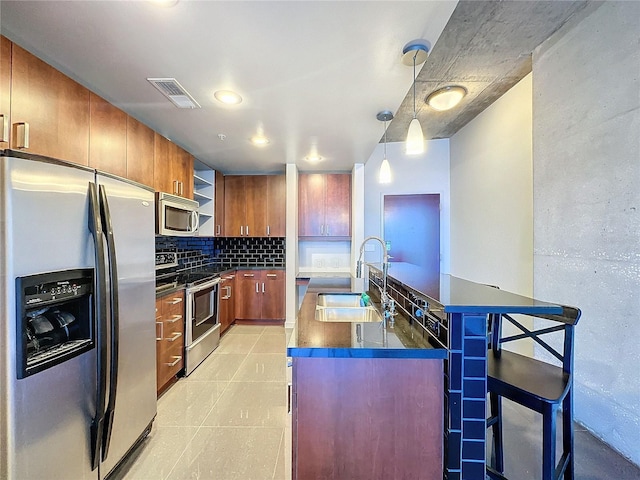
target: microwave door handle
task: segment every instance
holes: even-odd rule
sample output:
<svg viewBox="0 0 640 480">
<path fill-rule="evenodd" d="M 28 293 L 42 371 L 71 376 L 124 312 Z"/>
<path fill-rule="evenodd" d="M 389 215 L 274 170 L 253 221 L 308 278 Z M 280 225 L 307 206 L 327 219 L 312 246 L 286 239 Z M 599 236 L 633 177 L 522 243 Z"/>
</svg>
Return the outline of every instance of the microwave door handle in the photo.
<svg viewBox="0 0 640 480">
<path fill-rule="evenodd" d="M 110 335 L 111 339 L 110 346 L 109 393 L 108 402 L 105 414 L 102 448 L 102 461 L 106 459 L 108 454 L 115 410 L 115 403 L 117 392 L 118 374 L 119 352 L 118 348 L 119 342 L 119 317 L 117 261 L 112 221 L 106 191 L 104 186 L 100 185 L 99 189 L 101 214 L 104 232 L 107 240 L 109 284 L 110 286 Z"/>
<path fill-rule="evenodd" d="M 97 189 L 95 183 L 89 182 L 89 229 L 94 239 L 95 255 L 95 285 L 96 293 L 94 297 L 93 313 L 97 324 L 96 333 L 97 367 L 98 374 L 96 396 L 96 409 L 95 416 L 92 420 L 90 432 L 91 436 L 91 458 L 92 470 L 97 469 L 100 463 L 100 455 L 102 448 L 106 395 L 107 331 L 106 308 L 105 259 L 102 225 Z"/>
<path fill-rule="evenodd" d="M 193 232 L 197 231 L 198 227 L 199 215 L 198 211 L 192 211 L 191 213 L 190 220 L 189 229 L 192 233 Z"/>
</svg>

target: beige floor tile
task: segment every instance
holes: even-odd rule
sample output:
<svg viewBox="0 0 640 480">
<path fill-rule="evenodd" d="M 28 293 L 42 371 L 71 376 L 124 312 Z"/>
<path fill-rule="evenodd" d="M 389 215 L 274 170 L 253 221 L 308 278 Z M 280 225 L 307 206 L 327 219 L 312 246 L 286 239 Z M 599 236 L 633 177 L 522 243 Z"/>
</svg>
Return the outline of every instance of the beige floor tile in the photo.
<svg viewBox="0 0 640 480">
<path fill-rule="evenodd" d="M 225 391 L 204 421 L 203 425 L 210 426 L 253 426 L 286 428 L 288 422 L 286 390 L 286 384 L 282 382 L 278 383 L 272 382 L 231 382 Z"/>
<path fill-rule="evenodd" d="M 250 353 L 276 353 L 282 355 L 286 353 L 286 344 L 284 332 L 280 333 L 271 334 L 265 331 L 260 337 L 252 349 Z"/>
<path fill-rule="evenodd" d="M 236 373 L 241 364 L 243 363 L 247 356 L 245 353 L 235 354 L 230 353 L 220 354 L 216 350 L 185 379 L 187 381 L 229 381 Z"/>
<path fill-rule="evenodd" d="M 282 428 L 210 427 L 201 427 L 169 476 L 169 480 L 190 479 L 233 480 L 263 480 L 272 479 L 282 435 Z"/>
<path fill-rule="evenodd" d="M 263 353 L 251 353 L 241 365 L 232 380 L 234 382 L 285 382 L 285 378 L 286 360 L 283 354 Z"/>
<path fill-rule="evenodd" d="M 233 324 L 225 334 L 223 338 L 227 335 L 238 334 L 260 334 L 264 331 L 265 327 L 264 325 L 237 325 Z"/>
<path fill-rule="evenodd" d="M 197 431 L 199 427 L 163 427 L 154 424 L 148 437 L 134 454 L 133 463 L 123 476 L 121 480 L 161 480 L 167 477 Z"/>
<path fill-rule="evenodd" d="M 158 412 L 154 425 L 165 426 L 199 426 L 211 410 L 227 386 L 226 382 L 195 382 L 179 381 L 158 401 Z"/>
<path fill-rule="evenodd" d="M 245 334 L 229 334 L 224 336 L 219 345 L 215 351 L 217 354 L 236 353 L 249 353 L 259 338 L 260 337 L 260 333 L 255 334 L 247 333 Z"/>
<path fill-rule="evenodd" d="M 291 452 L 292 454 L 291 445 L 291 428 L 288 427 L 284 429 L 279 451 L 276 467 L 273 478 L 275 480 L 291 480 L 292 476 L 291 465 Z"/>
</svg>

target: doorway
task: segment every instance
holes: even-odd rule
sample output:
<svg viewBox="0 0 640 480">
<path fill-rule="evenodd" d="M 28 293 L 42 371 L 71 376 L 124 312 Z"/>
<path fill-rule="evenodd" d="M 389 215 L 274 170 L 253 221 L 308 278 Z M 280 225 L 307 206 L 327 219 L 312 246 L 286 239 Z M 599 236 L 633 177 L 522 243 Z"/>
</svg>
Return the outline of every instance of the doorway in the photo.
<svg viewBox="0 0 640 480">
<path fill-rule="evenodd" d="M 440 271 L 440 194 L 410 194 L 408 195 L 385 195 L 383 200 L 384 220 L 384 238 L 387 243 L 388 252 L 391 257 L 391 262 L 407 262 L 422 267 L 432 274 L 439 275 Z"/>
</svg>

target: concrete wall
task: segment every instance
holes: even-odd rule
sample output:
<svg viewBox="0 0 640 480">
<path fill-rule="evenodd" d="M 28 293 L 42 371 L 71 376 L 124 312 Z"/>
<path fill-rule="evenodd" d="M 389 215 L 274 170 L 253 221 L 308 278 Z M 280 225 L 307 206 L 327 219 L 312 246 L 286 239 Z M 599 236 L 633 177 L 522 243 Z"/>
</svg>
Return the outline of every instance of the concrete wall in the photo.
<svg viewBox="0 0 640 480">
<path fill-rule="evenodd" d="M 606 2 L 575 25 L 569 25 L 534 52 L 533 71 L 534 245 L 534 293 L 537 298 L 577 305 L 584 314 L 576 329 L 575 417 L 584 425 L 634 462 L 640 464 L 640 75 L 640 2 Z"/>
<path fill-rule="evenodd" d="M 532 171 L 532 78 L 528 75 L 504 95 L 455 135 L 451 139 L 451 274 L 477 282 L 492 284 L 509 291 L 529 296 L 533 294 L 533 216 Z"/>
<path fill-rule="evenodd" d="M 427 141 L 426 153 L 418 157 L 405 156 L 403 142 L 387 143 L 387 157 L 391 165 L 393 179 L 390 184 L 381 185 L 378 181 L 378 174 L 383 155 L 383 144 L 378 145 L 365 165 L 364 172 L 364 236 L 382 236 L 383 214 L 383 195 L 435 193 L 440 194 L 441 209 L 440 224 L 440 238 L 441 260 L 440 269 L 442 273 L 449 273 L 450 215 L 449 168 L 449 139 Z M 365 252 L 365 261 L 380 262 L 381 255 L 380 246 L 375 241 L 369 244 L 375 248 L 374 252 L 369 251 Z"/>
</svg>

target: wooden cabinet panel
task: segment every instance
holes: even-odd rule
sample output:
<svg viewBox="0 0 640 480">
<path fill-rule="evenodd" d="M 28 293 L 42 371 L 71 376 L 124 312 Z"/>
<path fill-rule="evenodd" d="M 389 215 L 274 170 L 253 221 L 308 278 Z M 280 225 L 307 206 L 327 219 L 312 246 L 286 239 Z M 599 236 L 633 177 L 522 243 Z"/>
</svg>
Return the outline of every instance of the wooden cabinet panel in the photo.
<svg viewBox="0 0 640 480">
<path fill-rule="evenodd" d="M 263 291 L 262 308 L 262 319 L 285 319 L 285 272 L 282 270 L 268 270 L 263 272 L 262 282 L 263 288 L 260 289 Z"/>
<path fill-rule="evenodd" d="M 245 320 L 283 320 L 285 316 L 285 270 L 258 270 L 238 270 L 236 278 L 236 286 L 237 294 L 235 306 L 236 310 L 236 319 Z"/>
<path fill-rule="evenodd" d="M 245 204 L 244 181 L 244 176 L 237 176 L 225 176 L 225 199 L 224 234 L 228 237 L 236 237 L 244 235 Z"/>
<path fill-rule="evenodd" d="M 171 158 L 172 143 L 167 139 L 156 132 L 154 132 L 154 185 L 156 191 L 171 193 L 174 193 L 174 186 L 172 183 Z"/>
<path fill-rule="evenodd" d="M 132 180 L 154 188 L 154 131 L 131 116 L 127 116 L 126 145 L 126 177 Z"/>
<path fill-rule="evenodd" d="M 127 172 L 126 159 L 127 115 L 122 111 L 95 94 L 90 92 L 90 125 L 89 148 L 89 166 L 118 176 L 125 177 Z"/>
<path fill-rule="evenodd" d="M 214 235 L 217 237 L 224 236 L 225 216 L 225 176 L 220 172 L 216 170 L 215 177 L 215 203 L 214 226 Z"/>
<path fill-rule="evenodd" d="M 236 319 L 248 320 L 251 319 L 261 319 L 261 315 L 262 297 L 260 292 L 261 270 L 250 270 L 244 271 L 238 270 L 236 277 L 236 288 L 237 294 L 235 304 L 235 313 Z"/>
<path fill-rule="evenodd" d="M 276 237 L 286 237 L 286 179 L 285 175 L 268 175 L 267 196 L 268 201 L 267 208 L 267 236 Z"/>
<path fill-rule="evenodd" d="M 299 174 L 299 236 L 346 237 L 351 236 L 351 174 Z"/>
<path fill-rule="evenodd" d="M 19 123 L 25 122 L 29 124 L 29 147 L 23 149 L 29 152 L 53 157 L 88 166 L 89 156 L 89 136 L 90 114 L 89 90 L 64 75 L 17 45 L 12 44 L 11 92 L 11 119 L 13 126 L 11 138 L 11 148 L 20 149 L 15 129 Z"/>
<path fill-rule="evenodd" d="M 267 225 L 266 221 L 267 213 L 267 176 L 261 175 L 245 176 L 245 236 L 256 237 L 263 237 L 267 236 Z"/>
<path fill-rule="evenodd" d="M 158 133 L 155 133 L 154 140 L 154 184 L 156 191 L 160 191 L 193 199 L 193 157 L 188 153 Z"/>
<path fill-rule="evenodd" d="M 221 326 L 221 334 L 235 321 L 235 300 L 236 296 L 235 285 L 235 274 L 229 274 L 222 277 L 220 284 L 219 319 Z"/>
<path fill-rule="evenodd" d="M 184 367 L 184 291 L 178 291 L 156 299 L 156 324 L 157 358 L 157 392 L 163 391 L 165 387 Z"/>
<path fill-rule="evenodd" d="M 11 75 L 11 55 L 12 43 L 6 38 L 0 35 L 0 126 L 0 149 L 9 148 L 9 137 L 11 128 L 10 115 Z"/>
<path fill-rule="evenodd" d="M 350 236 L 351 232 L 351 175 L 345 174 L 328 174 L 326 177 L 326 198 L 325 203 L 326 207 L 325 214 L 325 230 L 324 234 L 327 236 Z"/>
<path fill-rule="evenodd" d="M 193 171 L 193 156 L 183 149 L 174 144 L 173 154 L 174 158 L 173 165 L 174 179 L 179 182 L 179 189 L 177 194 L 183 197 L 193 199 L 194 184 Z"/>
</svg>

